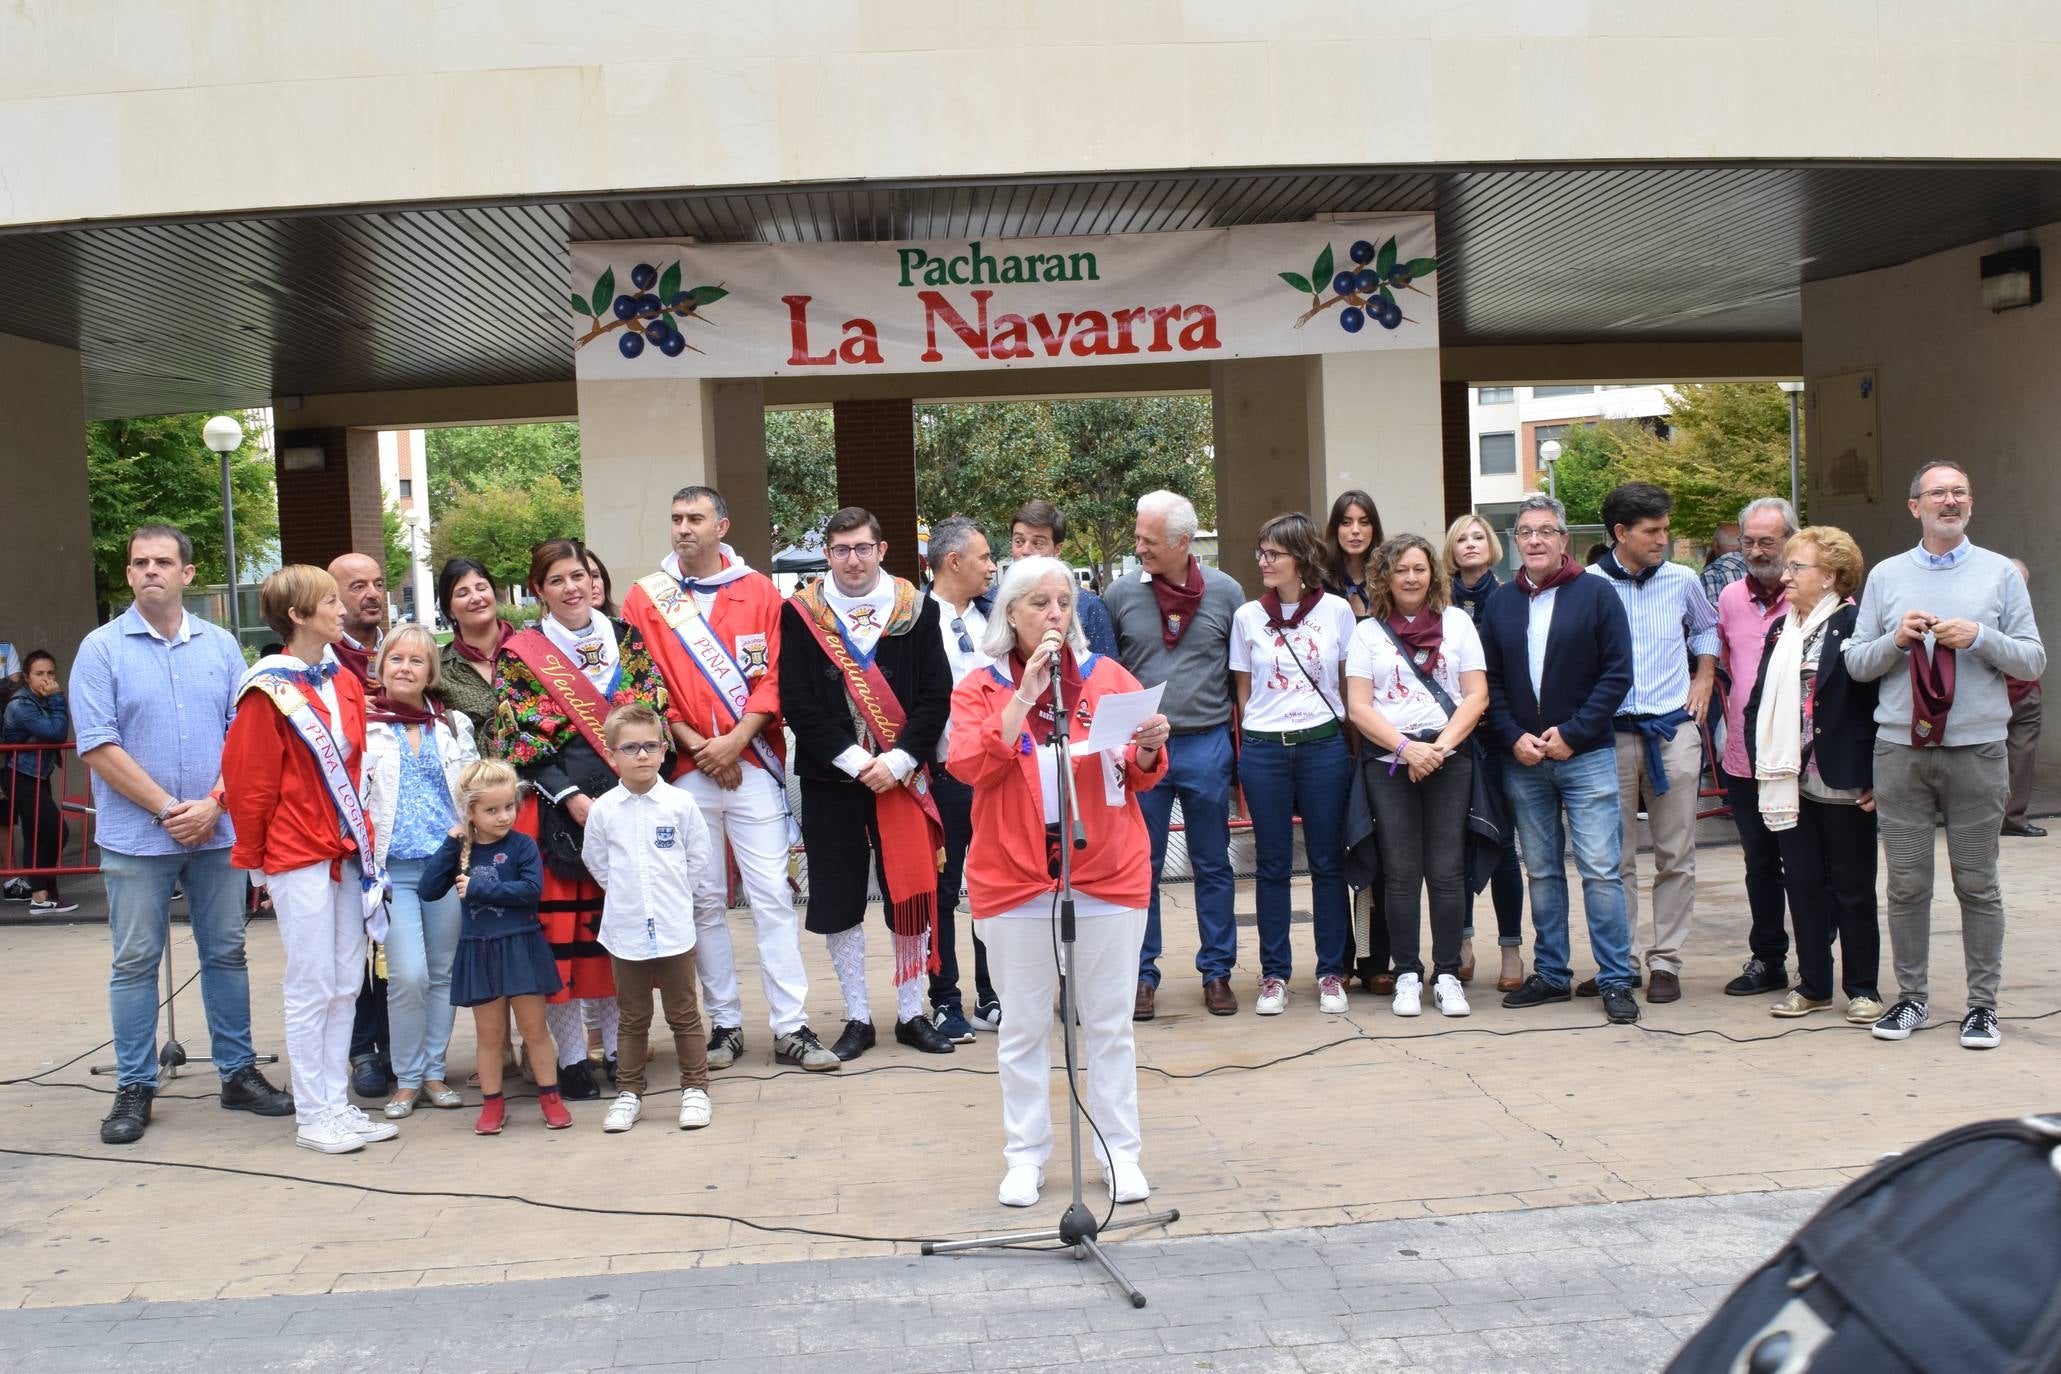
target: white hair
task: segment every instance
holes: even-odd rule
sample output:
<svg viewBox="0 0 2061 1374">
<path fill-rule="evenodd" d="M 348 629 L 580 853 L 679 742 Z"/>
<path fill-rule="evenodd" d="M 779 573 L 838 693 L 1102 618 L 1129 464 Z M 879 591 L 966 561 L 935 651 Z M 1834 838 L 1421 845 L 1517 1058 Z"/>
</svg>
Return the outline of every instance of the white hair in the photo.
<svg viewBox="0 0 2061 1374">
<path fill-rule="evenodd" d="M 1774 511 L 1782 516 L 1785 527 L 1785 535 L 1794 535 L 1800 527 L 1795 507 L 1785 498 L 1770 496 L 1752 500 L 1742 507 L 1739 517 L 1741 527 L 1750 519 L 1763 511 Z"/>
<path fill-rule="evenodd" d="M 1140 497 L 1137 503 L 1137 513 L 1142 516 L 1158 515 L 1164 517 L 1166 536 L 1170 542 L 1186 542 L 1191 540 L 1198 530 L 1198 520 L 1193 504 L 1186 498 L 1169 490 L 1157 490 Z"/>
<path fill-rule="evenodd" d="M 979 649 L 984 655 L 999 663 L 1004 663 L 1017 647 L 1016 632 L 1009 619 L 1015 605 L 1045 580 L 1055 578 L 1064 582 L 1071 596 L 1077 597 L 1079 589 L 1071 569 L 1058 558 L 1035 556 L 1017 560 L 1005 571 L 995 595 Z M 1078 659 L 1087 656 L 1088 645 L 1077 614 L 1072 614 L 1072 602 L 1066 632 L 1067 643 Z"/>
</svg>

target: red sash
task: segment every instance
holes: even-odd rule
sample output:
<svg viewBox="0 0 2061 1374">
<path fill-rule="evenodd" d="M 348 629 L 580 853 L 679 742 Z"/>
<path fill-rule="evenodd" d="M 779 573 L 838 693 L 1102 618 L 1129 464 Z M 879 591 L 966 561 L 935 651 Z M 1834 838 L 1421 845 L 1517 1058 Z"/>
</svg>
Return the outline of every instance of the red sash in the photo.
<svg viewBox="0 0 2061 1374">
<path fill-rule="evenodd" d="M 602 728 L 610 706 L 586 675 L 566 659 L 560 649 L 539 629 L 531 628 L 509 638 L 502 649 L 529 668 L 553 703 L 573 722 L 600 758 L 608 758 Z"/>
<path fill-rule="evenodd" d="M 910 960 L 915 935 L 930 933 L 929 972 L 938 972 L 941 966 L 936 933 L 936 884 L 944 861 L 942 821 L 929 791 L 927 771 L 920 759 L 907 784 L 875 795 L 876 822 L 881 844 L 881 865 L 887 884 L 891 926 L 897 937 L 912 937 L 907 941 L 898 940 L 895 978 L 898 983 L 925 971 Z M 827 605 L 802 602 L 802 618 L 818 646 L 842 674 L 847 692 L 881 754 L 893 748 L 908 718 L 878 667 L 860 664 L 833 623 L 827 631 L 816 612 L 828 612 Z"/>
</svg>

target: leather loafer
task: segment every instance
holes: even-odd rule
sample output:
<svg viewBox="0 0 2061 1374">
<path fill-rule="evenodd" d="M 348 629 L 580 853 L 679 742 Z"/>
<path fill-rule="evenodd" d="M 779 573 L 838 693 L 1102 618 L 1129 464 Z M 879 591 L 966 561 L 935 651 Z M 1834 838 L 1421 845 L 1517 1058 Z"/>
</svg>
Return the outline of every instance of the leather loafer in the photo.
<svg viewBox="0 0 2061 1374">
<path fill-rule="evenodd" d="M 1646 999 L 1649 1004 L 1673 1003 L 1681 999 L 1681 989 L 1678 976 L 1670 972 L 1654 970 L 1646 990 Z"/>
<path fill-rule="evenodd" d="M 2002 827 L 2002 834 L 2015 837 L 2034 838 L 2042 838 L 2047 836 L 2048 832 L 2045 828 L 2030 823 L 2019 825 L 2006 825 Z"/>
<path fill-rule="evenodd" d="M 920 1016 L 912 1019 L 897 1021 L 895 1035 L 897 1042 L 928 1054 L 949 1054 L 955 1052 L 955 1045 L 930 1021 Z"/>
<path fill-rule="evenodd" d="M 843 1031 L 831 1047 L 832 1052 L 839 1060 L 848 1062 L 857 1058 L 866 1050 L 874 1047 L 878 1042 L 873 1024 L 865 1021 L 849 1020 L 844 1025 Z"/>
<path fill-rule="evenodd" d="M 248 1111 L 261 1116 L 280 1117 L 294 1115 L 295 1107 L 292 1095 L 273 1086 L 255 1065 L 247 1065 L 223 1081 L 220 1092 L 220 1104 L 224 1109 Z"/>
<path fill-rule="evenodd" d="M 1237 1000 L 1227 977 L 1206 979 L 1203 986 L 1203 998 L 1206 1011 L 1215 1016 L 1235 1015 L 1239 1009 Z"/>
<path fill-rule="evenodd" d="M 1156 985 L 1143 979 L 1138 982 L 1134 1005 L 1133 1019 L 1138 1022 L 1149 1021 L 1156 1016 Z"/>
</svg>

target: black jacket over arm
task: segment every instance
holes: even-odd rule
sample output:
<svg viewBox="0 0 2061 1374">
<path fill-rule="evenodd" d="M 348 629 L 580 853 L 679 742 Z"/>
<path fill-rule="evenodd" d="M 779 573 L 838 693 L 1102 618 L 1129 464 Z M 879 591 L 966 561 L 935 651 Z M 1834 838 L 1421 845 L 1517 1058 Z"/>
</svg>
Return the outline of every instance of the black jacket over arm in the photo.
<svg viewBox="0 0 2061 1374">
<path fill-rule="evenodd" d="M 796 739 L 795 771 L 801 778 L 844 782 L 853 780 L 832 761 L 847 747 L 862 742 L 873 753 L 870 741 L 860 741 L 855 732 L 842 673 L 824 653 L 803 610 L 792 600 L 783 605 L 779 671 L 782 714 Z M 881 636 L 874 660 L 908 719 L 896 745 L 924 766 L 933 760 L 949 716 L 953 684 L 950 663 L 940 636 L 938 602 L 922 596 L 916 621 L 905 634 Z"/>
<path fill-rule="evenodd" d="M 1807 742 L 1823 782 L 1834 788 L 1871 788 L 1873 748 L 1878 728 L 1874 718 L 1878 694 L 1877 682 L 1859 682 L 1848 675 L 1842 649 L 1857 623 L 1858 607 L 1847 603 L 1828 619 L 1819 652 L 1813 739 Z M 1759 671 L 1741 721 L 1749 762 L 1755 761 L 1757 716 L 1762 699 L 1769 655 L 1789 623 L 1785 616 L 1766 635 Z"/>
</svg>

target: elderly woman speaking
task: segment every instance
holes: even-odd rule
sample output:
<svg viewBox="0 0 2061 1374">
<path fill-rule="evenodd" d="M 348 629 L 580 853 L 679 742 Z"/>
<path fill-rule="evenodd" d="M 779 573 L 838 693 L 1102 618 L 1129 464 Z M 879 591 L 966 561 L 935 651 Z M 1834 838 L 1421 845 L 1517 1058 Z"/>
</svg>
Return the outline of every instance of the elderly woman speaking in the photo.
<svg viewBox="0 0 2061 1374">
<path fill-rule="evenodd" d="M 981 926 L 1004 1011 L 997 1046 L 1007 1169 L 997 1195 L 1004 1206 L 1029 1206 L 1037 1200 L 1053 1139 L 1049 1097 L 1050 1041 L 1058 981 L 1056 919 L 1060 849 L 1071 830 L 1071 814 L 1061 814 L 1050 690 L 1055 669 L 1061 682 L 1071 754 L 1071 783 L 1086 844 L 1070 856 L 1078 936 L 1070 959 L 1088 1081 L 1085 1101 L 1113 1202 L 1142 1202 L 1150 1191 L 1141 1170 L 1132 1002 L 1152 878 L 1148 837 L 1136 795 L 1164 777 L 1169 723 L 1162 714 L 1149 718 L 1120 751 L 1085 752 L 1090 721 L 1103 697 L 1139 690 L 1139 682 L 1116 661 L 1090 653 L 1074 612 L 1075 580 L 1066 565 L 1048 556 L 1016 561 L 1002 580 L 981 648 L 994 665 L 971 674 L 954 691 L 947 767 L 974 791 L 966 872 L 973 914 Z"/>
</svg>

